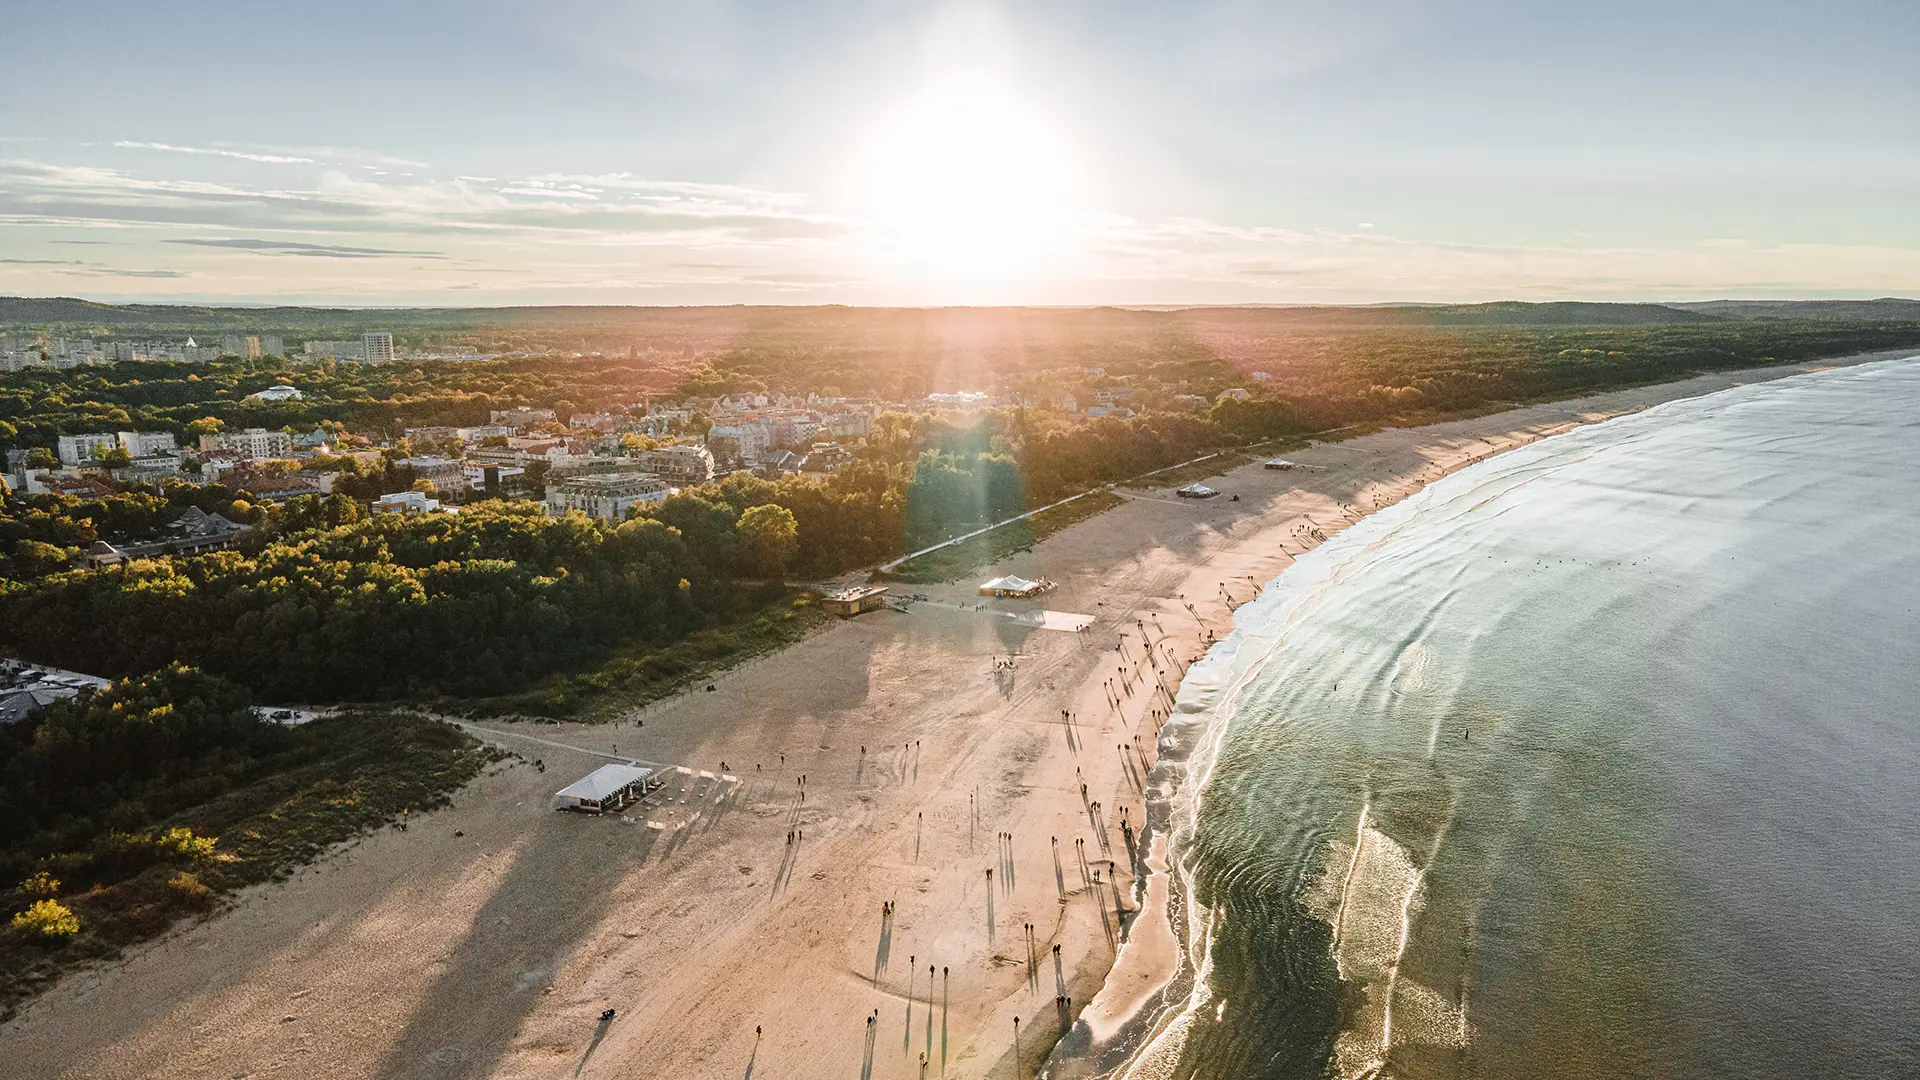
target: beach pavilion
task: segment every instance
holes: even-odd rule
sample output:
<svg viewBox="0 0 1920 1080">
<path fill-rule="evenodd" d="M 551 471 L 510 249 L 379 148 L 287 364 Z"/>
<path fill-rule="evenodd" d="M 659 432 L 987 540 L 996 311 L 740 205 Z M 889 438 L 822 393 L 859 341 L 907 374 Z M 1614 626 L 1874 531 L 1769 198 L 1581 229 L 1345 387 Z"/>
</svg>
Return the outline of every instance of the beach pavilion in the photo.
<svg viewBox="0 0 1920 1080">
<path fill-rule="evenodd" d="M 558 792 L 553 796 L 553 808 L 557 810 L 571 810 L 597 814 L 620 809 L 641 797 L 660 784 L 653 769 L 630 764 L 607 764 Z"/>
<path fill-rule="evenodd" d="M 1012 575 L 991 579 L 979 586 L 978 592 L 982 595 L 1007 598 L 1027 598 L 1039 595 L 1056 587 L 1055 583 L 1047 579 L 1031 580 Z"/>
</svg>

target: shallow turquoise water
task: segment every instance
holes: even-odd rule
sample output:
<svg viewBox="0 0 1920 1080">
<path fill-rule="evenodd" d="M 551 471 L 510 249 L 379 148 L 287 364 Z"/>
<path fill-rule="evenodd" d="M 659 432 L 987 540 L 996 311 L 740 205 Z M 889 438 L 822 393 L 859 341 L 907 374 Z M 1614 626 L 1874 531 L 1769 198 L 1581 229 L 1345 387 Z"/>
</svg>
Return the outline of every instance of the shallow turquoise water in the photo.
<svg viewBox="0 0 1920 1080">
<path fill-rule="evenodd" d="M 1775 1077 L 1920 1075 L 1920 361 L 1898 361 L 1762 383 L 1609 421 L 1487 460 L 1360 524 L 1304 559 L 1240 615 L 1236 635 L 1190 673 L 1185 719 L 1168 731 L 1169 761 L 1191 752 L 1199 800 L 1169 806 L 1201 975 L 1139 1075 L 1270 1076 Z"/>
</svg>

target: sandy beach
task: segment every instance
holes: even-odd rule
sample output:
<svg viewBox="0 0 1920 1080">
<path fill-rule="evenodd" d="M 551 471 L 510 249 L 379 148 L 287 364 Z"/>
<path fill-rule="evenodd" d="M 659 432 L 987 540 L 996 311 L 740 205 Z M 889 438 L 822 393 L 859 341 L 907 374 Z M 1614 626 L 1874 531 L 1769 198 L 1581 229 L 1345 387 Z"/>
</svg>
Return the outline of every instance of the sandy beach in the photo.
<svg viewBox="0 0 1920 1080">
<path fill-rule="evenodd" d="M 0 1075 L 55 1078 L 320 1077 L 1028 1077 L 1070 1024 L 1109 1032 L 1170 975 L 1174 943 L 1160 911 L 1164 882 L 1137 889 L 1133 854 L 1157 729 L 1184 667 L 1231 626 L 1231 612 L 1321 538 L 1475 460 L 1607 416 L 1811 368 L 1795 365 L 1716 375 L 1320 445 L 1285 456 L 1310 468 L 1273 472 L 1253 463 L 1208 482 L 1226 494 L 1206 502 L 1175 499 L 1170 490 L 1126 491 L 1127 505 L 1071 527 L 982 573 L 1048 577 L 1060 587 L 1037 601 L 984 600 L 967 583 L 893 588 L 927 601 L 862 615 L 613 725 L 488 724 L 485 736 L 519 755 L 458 793 L 453 807 L 362 839 L 286 882 L 249 890 L 233 908 L 60 985 L 0 1030 Z M 581 817 L 549 810 L 551 793 L 607 760 L 598 751 L 669 765 L 668 786 L 622 816 Z M 1084 633 L 1042 629 L 1007 616 L 1041 608 L 1093 616 Z"/>
</svg>

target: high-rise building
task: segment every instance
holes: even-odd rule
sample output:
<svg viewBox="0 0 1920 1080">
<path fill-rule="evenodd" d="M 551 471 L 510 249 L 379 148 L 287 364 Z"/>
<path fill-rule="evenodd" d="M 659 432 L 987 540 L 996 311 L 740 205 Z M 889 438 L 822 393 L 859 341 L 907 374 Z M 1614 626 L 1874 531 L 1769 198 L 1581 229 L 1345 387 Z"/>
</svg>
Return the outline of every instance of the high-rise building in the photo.
<svg viewBox="0 0 1920 1080">
<path fill-rule="evenodd" d="M 393 361 L 393 345 L 391 332 L 371 332 L 363 335 L 363 347 L 366 361 L 370 363 L 381 363 Z"/>
<path fill-rule="evenodd" d="M 244 356 L 249 359 L 259 359 L 262 355 L 262 344 L 259 336 L 249 335 L 243 340 Z"/>
<path fill-rule="evenodd" d="M 278 357 L 285 355 L 284 339 L 276 335 L 270 335 L 262 338 L 262 350 L 265 355 Z"/>
<path fill-rule="evenodd" d="M 221 348 L 224 355 L 239 356 L 245 356 L 245 343 L 240 337 L 230 335 L 223 338 Z"/>
</svg>

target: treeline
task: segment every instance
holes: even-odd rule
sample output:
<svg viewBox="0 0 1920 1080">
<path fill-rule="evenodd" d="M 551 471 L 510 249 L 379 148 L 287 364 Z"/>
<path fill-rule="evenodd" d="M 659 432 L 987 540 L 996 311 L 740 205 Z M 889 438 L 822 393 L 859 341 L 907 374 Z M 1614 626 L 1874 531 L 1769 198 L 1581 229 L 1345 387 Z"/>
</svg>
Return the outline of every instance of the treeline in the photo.
<svg viewBox="0 0 1920 1080">
<path fill-rule="evenodd" d="M 184 662 L 244 684 L 270 700 L 324 701 L 498 694 L 524 687 L 550 671 L 584 668 L 623 642 L 670 642 L 762 600 L 754 581 L 782 573 L 798 550 L 793 516 L 780 507 L 717 507 L 691 496 L 668 501 L 652 517 L 614 525 L 574 515 L 553 520 L 530 504 L 482 503 L 459 515 L 383 516 L 330 526 L 323 520 L 329 501 L 306 497 L 287 511 L 311 524 L 252 549 L 129 563 L 8 584 L 0 597 L 0 646 L 29 659 L 116 678 Z"/>
<path fill-rule="evenodd" d="M 651 363 L 595 358 L 476 361 L 447 360 L 377 366 L 350 362 L 228 359 L 211 363 L 128 362 L 60 371 L 39 369 L 0 374 L 0 450 L 52 445 L 59 435 L 121 430 L 170 431 L 185 440 L 209 425 L 194 426 L 209 417 L 228 429 L 255 427 L 307 431 L 324 424 L 397 438 L 405 427 L 485 424 L 491 410 L 529 404 L 569 413 L 588 404 L 625 403 L 665 389 L 677 376 Z M 302 400 L 264 402 L 247 398 L 275 384 L 291 384 L 302 391 Z"/>
<path fill-rule="evenodd" d="M 353 524 L 369 517 L 364 501 L 392 491 L 406 490 L 413 483 L 412 470 L 401 467 L 342 473 L 331 496 L 303 496 L 281 503 L 254 501 L 248 492 L 221 484 L 195 485 L 172 481 L 158 489 L 132 488 L 97 497 L 50 494 L 7 497 L 0 505 L 0 577 L 23 582 L 84 565 L 85 550 L 98 540 L 119 546 L 167 539 L 167 528 L 193 507 L 254 528 L 235 542 L 242 551 L 257 551 L 273 540 L 310 530 Z"/>
</svg>

